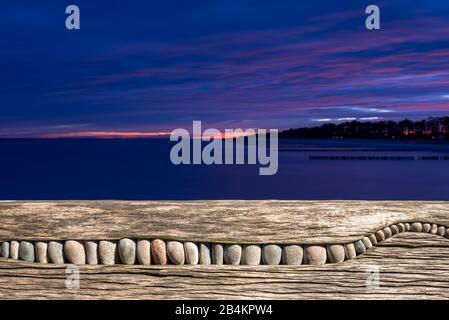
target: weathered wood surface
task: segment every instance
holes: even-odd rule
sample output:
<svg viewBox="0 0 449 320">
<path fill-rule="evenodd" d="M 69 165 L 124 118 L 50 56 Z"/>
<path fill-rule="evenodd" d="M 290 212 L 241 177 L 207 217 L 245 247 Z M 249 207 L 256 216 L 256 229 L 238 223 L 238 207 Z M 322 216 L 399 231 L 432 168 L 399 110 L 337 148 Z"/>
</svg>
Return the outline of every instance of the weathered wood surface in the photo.
<svg viewBox="0 0 449 320">
<path fill-rule="evenodd" d="M 449 202 L 376 201 L 142 201 L 18 201 L 16 202 L 0 202 L 0 240 L 4 240 L 103 239 L 116 239 L 124 237 L 177 239 L 182 240 L 219 242 L 260 243 L 347 243 L 394 223 L 402 221 L 418 221 L 449 225 Z"/>
<path fill-rule="evenodd" d="M 229 266 L 85 266 L 80 267 L 80 290 L 70 290 L 65 287 L 65 266 L 50 265 L 0 260 L 0 299 L 47 299 L 56 299 L 424 299 L 449 299 L 449 240 L 428 234 L 404 233 L 387 240 L 358 258 L 337 265 L 313 266 L 261 266 L 257 267 Z M 378 289 L 366 287 L 367 269 L 371 266 L 380 266 L 380 286 Z"/>
</svg>

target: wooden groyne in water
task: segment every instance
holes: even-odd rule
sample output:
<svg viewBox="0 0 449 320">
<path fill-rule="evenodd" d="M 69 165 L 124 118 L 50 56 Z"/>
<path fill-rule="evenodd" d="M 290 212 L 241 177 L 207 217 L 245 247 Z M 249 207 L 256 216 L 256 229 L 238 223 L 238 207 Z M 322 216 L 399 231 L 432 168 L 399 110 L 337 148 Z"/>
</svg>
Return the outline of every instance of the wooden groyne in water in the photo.
<svg viewBox="0 0 449 320">
<path fill-rule="evenodd" d="M 0 260 L 0 298 L 82 298 L 216 299 L 263 298 L 280 299 L 324 298 L 339 299 L 380 298 L 449 298 L 449 202 L 343 201 L 19 201 L 15 202 L 0 202 L 0 241 L 18 253 Z M 47 247 L 50 242 L 59 243 L 63 246 L 81 248 L 85 260 L 77 260 L 69 247 L 63 259 L 56 264 L 50 259 L 43 261 L 36 248 Z M 89 259 L 91 244 L 99 252 L 101 242 L 114 243 L 118 257 L 107 266 L 101 259 Z M 140 240 L 150 249 L 158 238 L 164 245 L 166 265 L 157 260 L 150 250 L 146 261 L 136 257 Z M 76 263 L 79 269 L 80 289 L 66 287 L 66 268 L 68 263 Z M 218 263 L 214 246 L 222 246 L 222 264 Z M 375 286 L 369 285 L 374 272 L 379 283 Z M 293 248 L 292 259 L 286 259 L 287 248 Z M 210 259 L 201 259 L 202 254 L 210 254 Z"/>
</svg>

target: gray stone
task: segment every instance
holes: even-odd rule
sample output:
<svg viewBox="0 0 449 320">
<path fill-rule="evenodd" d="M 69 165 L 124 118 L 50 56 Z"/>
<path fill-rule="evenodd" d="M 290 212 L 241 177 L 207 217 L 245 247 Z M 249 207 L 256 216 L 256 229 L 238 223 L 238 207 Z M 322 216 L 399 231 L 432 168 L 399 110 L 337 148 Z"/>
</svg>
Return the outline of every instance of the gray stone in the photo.
<svg viewBox="0 0 449 320">
<path fill-rule="evenodd" d="M 356 253 L 355 248 L 353 243 L 350 243 L 345 245 L 345 259 L 348 260 L 354 259 L 356 257 Z"/>
<path fill-rule="evenodd" d="M 87 264 L 94 265 L 98 265 L 98 241 L 93 241 L 89 240 L 85 242 L 86 258 Z"/>
<path fill-rule="evenodd" d="M 48 257 L 50 262 L 56 264 L 64 264 L 65 258 L 64 260 L 64 256 L 63 243 L 54 241 L 50 241 L 48 245 Z"/>
<path fill-rule="evenodd" d="M 10 258 L 11 259 L 18 260 L 19 258 L 19 247 L 20 245 L 18 241 L 11 241 L 10 246 L 9 252 Z"/>
<path fill-rule="evenodd" d="M 10 243 L 8 242 L 3 242 L 1 245 L 1 256 L 4 258 L 9 258 L 9 253 Z M 444 233 L 443 234 L 444 236 Z"/>
<path fill-rule="evenodd" d="M 185 242 L 184 244 L 184 248 L 185 254 L 186 264 L 193 265 L 197 265 L 199 261 L 199 251 L 198 246 L 196 243 L 190 242 Z"/>
<path fill-rule="evenodd" d="M 212 244 L 212 263 L 218 265 L 223 265 L 224 261 L 224 249 L 222 244 Z"/>
<path fill-rule="evenodd" d="M 392 235 L 395 235 L 399 233 L 399 228 L 395 225 L 393 225 L 389 227 L 391 229 L 392 233 Z"/>
<path fill-rule="evenodd" d="M 303 260 L 303 250 L 302 246 L 298 245 L 284 245 L 283 250 L 282 260 L 283 264 L 288 265 L 301 265 Z"/>
<path fill-rule="evenodd" d="M 260 265 L 261 261 L 262 251 L 261 247 L 258 245 L 246 245 L 243 247 L 242 260 L 242 264 L 247 265 Z"/>
<path fill-rule="evenodd" d="M 185 262 L 185 256 L 184 247 L 182 243 L 177 241 L 167 241 L 166 246 L 167 254 L 169 259 L 173 264 L 178 265 L 183 265 Z"/>
<path fill-rule="evenodd" d="M 406 232 L 410 231 L 410 227 L 411 228 L 409 223 L 405 223 L 404 226 L 405 224 L 405 230 Z"/>
<path fill-rule="evenodd" d="M 224 260 L 226 264 L 237 265 L 239 265 L 241 261 L 242 249 L 243 248 L 239 245 L 235 244 L 231 245 L 225 245 L 224 252 Z"/>
<path fill-rule="evenodd" d="M 436 235 L 438 230 L 438 225 L 434 224 L 432 224 L 430 232 L 431 234 Z"/>
<path fill-rule="evenodd" d="M 397 224 L 397 226 L 399 230 L 400 233 L 407 231 L 406 230 L 404 223 L 401 223 Z"/>
<path fill-rule="evenodd" d="M 323 265 L 326 263 L 327 257 L 327 251 L 325 247 L 320 245 L 306 245 L 304 249 L 304 262 L 305 264 L 316 265 Z"/>
<path fill-rule="evenodd" d="M 47 262 L 48 264 L 48 243 L 43 241 L 37 241 L 35 242 L 36 258 L 37 262 L 46 264 Z"/>
<path fill-rule="evenodd" d="M 119 247 L 119 253 L 121 260 L 123 264 L 131 265 L 135 264 L 136 258 L 136 242 L 133 240 L 126 238 L 120 240 L 118 245 Z"/>
<path fill-rule="evenodd" d="M 422 232 L 427 233 L 429 233 L 431 229 L 431 225 L 427 223 L 426 223 L 424 224 L 423 224 L 422 228 Z"/>
<path fill-rule="evenodd" d="M 151 245 L 152 259 L 153 263 L 159 265 L 166 265 L 167 263 L 167 256 L 166 245 L 164 241 L 159 239 L 154 239 L 156 240 L 151 241 Z"/>
<path fill-rule="evenodd" d="M 101 240 L 103 241 L 99 241 L 98 249 L 99 257 L 100 262 L 105 265 L 114 265 L 119 259 L 119 254 L 117 244 L 117 242 L 115 241 Z"/>
<path fill-rule="evenodd" d="M 137 243 L 137 258 L 140 264 L 145 265 L 151 265 L 151 242 L 148 240 L 138 240 Z"/>
<path fill-rule="evenodd" d="M 209 244 L 207 243 L 200 243 L 199 248 L 200 246 L 200 256 L 199 263 L 202 265 L 210 265 L 211 263 L 211 248 Z"/>
<path fill-rule="evenodd" d="M 86 255 L 84 246 L 82 242 L 74 240 L 67 240 L 64 245 L 64 249 L 65 255 L 66 255 L 69 262 L 70 263 L 78 265 L 82 265 L 86 263 Z"/>
<path fill-rule="evenodd" d="M 378 230 L 375 234 L 377 241 L 380 242 L 385 240 L 385 235 L 383 231 L 382 230 Z"/>
<path fill-rule="evenodd" d="M 372 234 L 368 237 L 372 244 L 375 245 L 379 242 L 378 241 L 375 234 Z"/>
<path fill-rule="evenodd" d="M 345 259 L 345 250 L 343 246 L 344 245 L 329 245 L 327 248 L 327 256 L 330 262 L 333 263 L 340 263 L 344 261 Z"/>
<path fill-rule="evenodd" d="M 362 241 L 360 240 L 359 240 L 355 242 L 354 245 L 356 252 L 358 255 L 362 254 L 366 252 L 366 248 Z"/>
<path fill-rule="evenodd" d="M 385 235 L 385 239 L 391 238 L 393 234 L 392 230 L 388 227 L 385 228 L 381 231 L 383 231 Z"/>
<path fill-rule="evenodd" d="M 437 232 L 438 235 L 443 237 L 445 234 L 445 227 L 443 226 L 439 226 Z"/>
<path fill-rule="evenodd" d="M 34 262 L 35 260 L 35 251 L 34 244 L 30 242 L 26 241 L 21 241 L 19 247 L 19 259 L 25 261 L 30 262 Z"/>
<path fill-rule="evenodd" d="M 410 231 L 415 232 L 421 232 L 423 228 L 422 224 L 418 222 L 414 222 L 416 223 L 412 223 L 410 227 Z"/>
<path fill-rule="evenodd" d="M 445 234 L 445 238 L 449 238 L 449 228 L 447 228 Z"/>
<path fill-rule="evenodd" d="M 282 255 L 282 248 L 280 245 L 272 244 L 267 244 L 269 245 L 264 245 L 262 249 L 262 259 L 264 264 L 269 265 L 278 265 L 281 263 Z"/>
<path fill-rule="evenodd" d="M 369 238 L 367 237 L 363 237 L 362 240 L 361 240 L 365 247 L 367 249 L 371 248 L 373 246 Z"/>
</svg>

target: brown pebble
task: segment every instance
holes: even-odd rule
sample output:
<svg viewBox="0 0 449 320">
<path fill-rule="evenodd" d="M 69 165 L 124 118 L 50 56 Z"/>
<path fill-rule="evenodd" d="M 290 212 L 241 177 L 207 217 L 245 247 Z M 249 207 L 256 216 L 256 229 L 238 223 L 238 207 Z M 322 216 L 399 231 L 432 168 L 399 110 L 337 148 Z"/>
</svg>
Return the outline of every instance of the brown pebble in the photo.
<svg viewBox="0 0 449 320">
<path fill-rule="evenodd" d="M 404 226 L 405 224 L 405 230 L 406 232 L 410 231 L 411 226 L 410 225 L 409 223 L 405 223 Z"/>
<path fill-rule="evenodd" d="M 224 261 L 224 248 L 222 244 L 212 244 L 212 263 L 218 265 L 223 265 Z"/>
<path fill-rule="evenodd" d="M 448 238 L 449 238 L 449 228 L 447 228 L 445 233 L 445 237 Z"/>
<path fill-rule="evenodd" d="M 183 265 L 185 262 L 185 258 L 184 247 L 182 243 L 177 241 L 167 241 L 166 245 L 167 255 L 169 259 L 173 264 L 178 265 Z"/>
<path fill-rule="evenodd" d="M 427 223 L 426 223 L 424 224 L 423 224 L 422 228 L 422 232 L 427 233 L 429 233 L 431 229 L 431 225 Z"/>
<path fill-rule="evenodd" d="M 375 233 L 377 241 L 380 242 L 384 241 L 385 239 L 385 233 L 381 230 L 379 230 Z"/>
<path fill-rule="evenodd" d="M 98 247 L 99 257 L 102 264 L 107 265 L 113 265 L 117 262 L 119 261 L 119 255 L 117 243 L 116 241 L 101 240 L 103 241 L 100 241 Z"/>
<path fill-rule="evenodd" d="M 152 259 L 153 263 L 159 265 L 166 265 L 167 263 L 167 256 L 166 245 L 164 241 L 159 239 L 154 239 L 156 240 L 151 241 L 151 245 Z"/>
<path fill-rule="evenodd" d="M 86 258 L 87 264 L 94 265 L 98 265 L 98 241 L 96 241 L 86 240 L 85 242 Z"/>
<path fill-rule="evenodd" d="M 410 227 L 410 231 L 413 232 L 421 232 L 423 228 L 422 224 L 418 222 L 414 222 L 416 223 L 412 223 Z"/>
<path fill-rule="evenodd" d="M 145 265 L 151 265 L 151 244 L 149 240 L 138 240 L 137 243 L 137 257 L 140 264 Z"/>
<path fill-rule="evenodd" d="M 401 223 L 397 224 L 397 226 L 399 230 L 400 233 L 407 231 L 406 230 L 404 223 Z"/>
<path fill-rule="evenodd" d="M 326 263 L 327 259 L 327 251 L 325 247 L 320 245 L 309 245 L 304 248 L 304 262 L 305 264 L 316 265 L 323 265 Z"/>
<path fill-rule="evenodd" d="M 260 246 L 258 245 L 246 245 L 243 247 L 242 258 L 242 264 L 245 265 L 260 265 L 261 261 L 262 254 L 262 250 Z"/>
<path fill-rule="evenodd" d="M 345 245 L 345 256 L 346 260 L 350 260 L 355 258 L 356 257 L 356 253 L 355 248 L 353 243 L 350 243 Z"/>
<path fill-rule="evenodd" d="M 431 234 L 436 235 L 438 230 L 438 225 L 434 224 L 432 224 L 430 232 Z"/>
<path fill-rule="evenodd" d="M 35 242 L 36 258 L 37 262 L 46 264 L 47 262 L 48 264 L 48 243 L 43 241 L 37 241 Z"/>
<path fill-rule="evenodd" d="M 330 262 L 333 263 L 340 263 L 344 261 L 345 259 L 345 250 L 343 246 L 344 245 L 328 245 L 327 248 L 327 256 Z"/>
<path fill-rule="evenodd" d="M 73 240 L 69 240 L 65 242 L 64 247 L 64 251 L 66 255 L 69 262 L 73 264 L 82 265 L 86 263 L 86 258 L 85 249 L 83 243 L 79 241 Z"/>
<path fill-rule="evenodd" d="M 303 261 L 303 248 L 299 245 L 286 245 L 283 247 L 282 260 L 283 264 L 288 265 L 301 265 Z"/>
<path fill-rule="evenodd" d="M 378 241 L 375 234 L 372 234 L 368 237 L 369 239 L 373 245 L 376 245 Z"/>
</svg>

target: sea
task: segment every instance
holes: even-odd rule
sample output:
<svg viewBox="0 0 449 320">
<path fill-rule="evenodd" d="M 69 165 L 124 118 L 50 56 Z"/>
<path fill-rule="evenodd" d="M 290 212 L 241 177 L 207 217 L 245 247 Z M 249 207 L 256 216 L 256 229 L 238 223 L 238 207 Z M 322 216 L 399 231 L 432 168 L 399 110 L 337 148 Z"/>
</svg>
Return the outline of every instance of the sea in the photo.
<svg viewBox="0 0 449 320">
<path fill-rule="evenodd" d="M 289 200 L 449 200 L 449 144 L 443 142 L 421 141 L 337 140 L 315 140 L 283 139 L 279 141 L 279 162 L 277 174 L 270 176 L 260 176 L 258 165 L 173 165 L 170 159 L 170 151 L 174 143 L 166 139 L 0 139 L 0 200 L 94 200 L 107 199 L 140 200 L 276 199 Z"/>
</svg>

